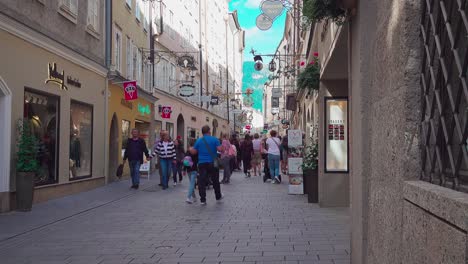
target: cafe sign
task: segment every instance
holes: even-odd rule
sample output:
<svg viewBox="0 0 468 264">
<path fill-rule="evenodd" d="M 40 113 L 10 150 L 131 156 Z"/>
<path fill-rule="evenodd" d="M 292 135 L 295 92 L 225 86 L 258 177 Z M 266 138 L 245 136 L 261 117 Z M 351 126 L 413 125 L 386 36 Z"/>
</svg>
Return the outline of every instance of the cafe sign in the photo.
<svg viewBox="0 0 468 264">
<path fill-rule="evenodd" d="M 48 66 L 48 74 L 47 78 L 45 82 L 47 84 L 49 83 L 53 83 L 57 85 L 63 90 L 68 90 L 67 84 L 79 88 L 81 88 L 81 84 L 79 80 L 70 76 L 66 76 L 64 71 L 63 69 L 60 73 L 57 69 L 57 64 L 55 63 L 49 63 Z"/>
<path fill-rule="evenodd" d="M 181 85 L 179 89 L 179 96 L 184 97 L 189 97 L 193 96 L 195 91 L 195 87 L 193 85 L 189 85 L 185 84 L 186 85 Z"/>
</svg>

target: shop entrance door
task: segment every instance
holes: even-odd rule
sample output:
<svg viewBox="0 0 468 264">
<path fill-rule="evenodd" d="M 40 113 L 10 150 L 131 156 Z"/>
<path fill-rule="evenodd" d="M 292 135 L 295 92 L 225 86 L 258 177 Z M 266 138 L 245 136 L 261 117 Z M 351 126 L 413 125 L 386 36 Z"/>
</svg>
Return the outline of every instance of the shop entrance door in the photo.
<svg viewBox="0 0 468 264">
<path fill-rule="evenodd" d="M 118 137 L 119 133 L 118 125 L 118 121 L 115 112 L 114 114 L 111 123 L 110 127 L 109 146 L 109 171 L 108 182 L 112 182 L 116 180 L 116 173 L 118 165 L 119 160 L 119 153 L 118 149 L 119 143 Z"/>
<path fill-rule="evenodd" d="M 185 140 L 185 124 L 184 119 L 182 115 L 183 114 L 179 114 L 178 118 L 177 119 L 177 137 L 179 137 L 179 135 L 184 142 L 184 145 L 187 140 Z"/>
<path fill-rule="evenodd" d="M 8 88 L 6 84 L 0 76 L 0 124 L 4 124 L 6 127 L 6 129 L 0 129 L 0 143 L 3 147 L 0 151 L 0 156 L 3 158 L 0 158 L 0 192 L 8 192 L 10 189 L 10 155 L 11 137 L 11 133 L 12 129 L 10 125 L 11 123 L 11 111 L 12 107 L 11 102 L 11 92 Z M 0 204 L 0 209 L 2 207 Z"/>
</svg>

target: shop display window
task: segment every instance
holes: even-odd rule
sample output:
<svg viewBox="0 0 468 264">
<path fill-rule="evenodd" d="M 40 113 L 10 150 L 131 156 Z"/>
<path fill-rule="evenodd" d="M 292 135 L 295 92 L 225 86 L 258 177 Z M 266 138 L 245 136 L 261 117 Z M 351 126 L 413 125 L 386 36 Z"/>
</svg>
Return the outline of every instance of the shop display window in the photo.
<svg viewBox="0 0 468 264">
<path fill-rule="evenodd" d="M 130 129 L 130 125 L 131 125 L 130 121 L 126 120 L 122 120 L 122 150 L 123 152 L 126 148 L 127 141 L 130 136 L 131 132 Z"/>
<path fill-rule="evenodd" d="M 46 94 L 26 89 L 24 95 L 24 119 L 30 122 L 32 130 L 38 141 L 38 153 L 37 158 L 40 165 L 39 171 L 35 174 L 35 185 L 37 186 L 58 183 L 58 157 L 57 159 L 58 151 L 59 133 L 58 129 L 59 115 L 59 97 Z"/>
<path fill-rule="evenodd" d="M 69 158 L 70 174 L 69 176 L 71 180 L 83 178 L 92 176 L 92 158 L 93 126 L 93 106 L 76 101 L 72 101 L 70 107 L 70 152 Z"/>
</svg>

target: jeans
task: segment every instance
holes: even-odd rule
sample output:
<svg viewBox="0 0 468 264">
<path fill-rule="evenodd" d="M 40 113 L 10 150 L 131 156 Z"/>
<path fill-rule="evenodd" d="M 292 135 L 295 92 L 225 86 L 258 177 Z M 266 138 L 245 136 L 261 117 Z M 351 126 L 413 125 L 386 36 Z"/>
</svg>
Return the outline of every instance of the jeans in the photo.
<svg viewBox="0 0 468 264">
<path fill-rule="evenodd" d="M 231 157 L 227 156 L 221 159 L 221 163 L 223 167 L 223 182 L 229 181 L 231 176 Z"/>
<path fill-rule="evenodd" d="M 281 155 L 278 155 L 268 154 L 268 163 L 272 180 L 274 180 L 276 176 L 279 176 L 280 156 Z"/>
<path fill-rule="evenodd" d="M 193 172 L 188 172 L 190 181 L 189 187 L 188 194 L 187 198 L 189 199 L 193 197 L 195 198 L 196 197 L 194 192 L 196 179 L 197 175 L 197 171 L 191 171 Z"/>
<path fill-rule="evenodd" d="M 140 179 L 140 172 L 139 170 L 141 165 L 139 160 L 132 160 L 134 161 L 129 161 L 129 165 L 132 182 L 132 186 L 139 185 Z"/>
<path fill-rule="evenodd" d="M 206 187 L 208 179 L 208 177 L 210 177 L 212 181 L 213 187 L 215 192 L 215 196 L 216 200 L 222 199 L 221 198 L 221 192 L 219 180 L 219 175 L 218 170 L 214 168 L 213 163 L 201 163 L 203 164 L 199 164 L 199 169 L 200 173 L 199 177 L 198 184 L 200 199 L 201 202 L 206 202 Z"/>
<path fill-rule="evenodd" d="M 162 180 L 161 185 L 162 183 L 163 187 L 168 188 L 168 185 L 169 175 L 172 164 L 173 159 L 160 159 L 160 163 L 162 174 Z"/>
</svg>

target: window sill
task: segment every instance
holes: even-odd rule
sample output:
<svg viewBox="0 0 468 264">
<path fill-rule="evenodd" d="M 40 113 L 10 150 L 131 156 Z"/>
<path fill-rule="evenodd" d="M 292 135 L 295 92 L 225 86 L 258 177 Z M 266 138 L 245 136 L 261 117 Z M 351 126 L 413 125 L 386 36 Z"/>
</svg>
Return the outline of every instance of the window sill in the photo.
<svg viewBox="0 0 468 264">
<path fill-rule="evenodd" d="M 98 40 L 100 39 L 100 35 L 99 32 L 96 31 L 92 25 L 88 24 L 86 28 L 86 32 Z"/>
<path fill-rule="evenodd" d="M 77 24 L 77 14 L 73 13 L 67 6 L 63 5 L 61 5 L 58 11 L 62 16 L 66 18 L 70 21 L 75 24 Z"/>
</svg>

